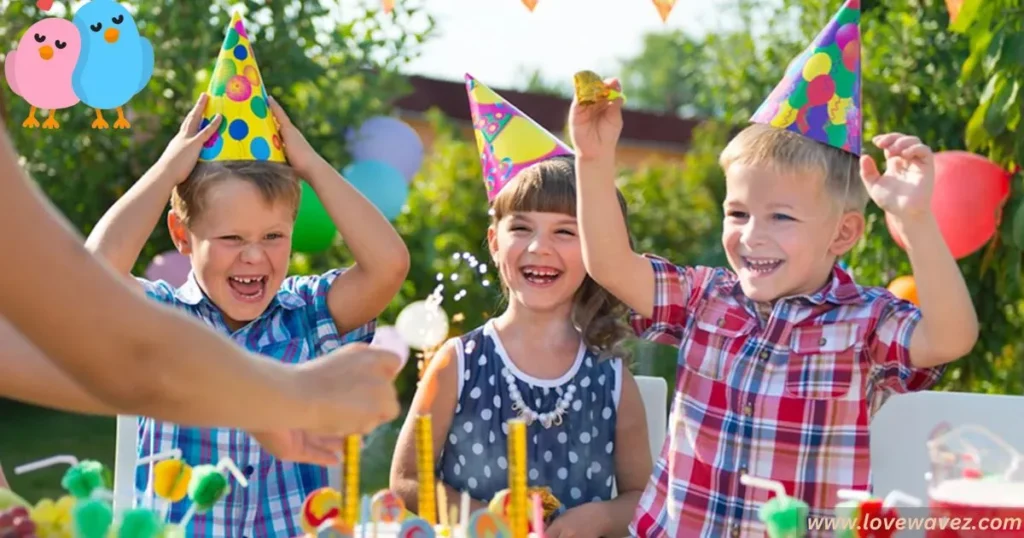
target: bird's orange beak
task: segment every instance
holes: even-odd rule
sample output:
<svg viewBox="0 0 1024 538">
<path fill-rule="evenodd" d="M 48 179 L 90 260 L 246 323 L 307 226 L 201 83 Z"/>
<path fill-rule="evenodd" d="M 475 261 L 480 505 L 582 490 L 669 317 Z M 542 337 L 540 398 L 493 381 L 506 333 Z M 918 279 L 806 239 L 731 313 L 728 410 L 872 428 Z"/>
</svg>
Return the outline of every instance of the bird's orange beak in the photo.
<svg viewBox="0 0 1024 538">
<path fill-rule="evenodd" d="M 119 36 L 119 31 L 114 28 L 108 28 L 104 33 L 104 39 L 109 43 L 113 44 L 118 40 Z"/>
<path fill-rule="evenodd" d="M 44 60 L 48 60 L 52 58 L 54 54 L 53 48 L 48 45 L 46 45 L 39 48 L 39 53 L 40 57 Z"/>
</svg>

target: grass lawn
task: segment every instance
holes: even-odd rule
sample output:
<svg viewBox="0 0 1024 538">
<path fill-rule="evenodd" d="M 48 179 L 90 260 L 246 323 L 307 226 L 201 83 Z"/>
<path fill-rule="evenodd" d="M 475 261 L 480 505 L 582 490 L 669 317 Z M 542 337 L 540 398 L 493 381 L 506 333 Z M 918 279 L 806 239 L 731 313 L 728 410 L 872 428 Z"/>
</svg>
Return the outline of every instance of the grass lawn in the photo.
<svg viewBox="0 0 1024 538">
<path fill-rule="evenodd" d="M 13 490 L 30 502 L 35 502 L 42 498 L 57 498 L 64 493 L 59 483 L 67 467 L 62 465 L 21 475 L 14 475 L 14 468 L 19 465 L 59 454 L 73 455 L 81 460 L 90 459 L 99 461 L 112 468 L 114 461 L 116 422 L 114 418 L 95 417 L 63 413 L 0 399 L 0 461 Z M 367 438 L 361 459 L 361 489 L 370 494 L 387 486 L 391 457 L 402 418 L 390 425 L 382 427 Z"/>
</svg>

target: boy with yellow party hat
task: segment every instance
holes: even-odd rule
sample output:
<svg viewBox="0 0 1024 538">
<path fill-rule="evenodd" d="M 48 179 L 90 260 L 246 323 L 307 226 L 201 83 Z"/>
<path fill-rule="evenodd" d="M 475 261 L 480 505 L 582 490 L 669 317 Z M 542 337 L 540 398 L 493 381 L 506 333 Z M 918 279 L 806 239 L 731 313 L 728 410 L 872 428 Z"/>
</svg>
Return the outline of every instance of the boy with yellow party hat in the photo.
<svg viewBox="0 0 1024 538">
<path fill-rule="evenodd" d="M 302 363 L 349 342 L 368 342 L 373 336 L 376 317 L 396 294 L 407 273 L 409 262 L 405 244 L 382 214 L 313 150 L 278 104 L 268 96 L 242 18 L 236 12 L 228 28 L 208 92 L 201 97 L 157 163 L 105 214 L 86 244 L 127 276 L 169 199 L 172 206 L 166 221 L 178 251 L 190 257 L 192 270 L 186 283 L 177 289 L 166 282 L 137 279 L 150 297 L 188 312 L 231 337 L 241 345 L 281 362 Z M 212 462 L 228 457 L 238 463 L 250 480 L 250 486 L 233 492 L 209 512 L 194 517 L 185 532 L 190 536 L 244 536 L 293 537 L 301 534 L 301 506 L 309 493 L 328 484 L 326 465 L 335 464 L 342 439 L 325 439 L 302 433 L 250 435 L 231 429 L 198 429 L 143 418 L 139 431 L 140 456 L 177 447 L 191 466 Z M 312 276 L 287 277 L 300 192 L 298 176 L 306 179 L 328 212 L 355 258 L 355 266 Z M 319 466 L 275 459 L 261 444 Z M 170 506 L 170 521 L 178 521 L 189 507 L 185 502 Z M 142 470 L 137 484 L 144 490 L 147 478 Z"/>
<path fill-rule="evenodd" d="M 509 306 L 496 318 L 441 347 L 425 372 L 396 446 L 392 468 L 391 486 L 412 510 L 418 509 L 415 434 L 416 416 L 431 414 L 438 476 L 448 489 L 447 498 L 455 505 L 463 491 L 473 498 L 473 509 L 488 507 L 502 513 L 510 484 L 507 456 L 508 419 L 526 419 L 529 437 L 538 449 L 528 451 L 528 486 L 547 489 L 545 503 L 554 519 L 547 531 L 552 537 L 571 530 L 579 536 L 623 536 L 651 467 L 645 416 L 637 385 L 621 357 L 620 339 L 629 335 L 629 328 L 619 323 L 622 306 L 588 277 L 582 263 L 575 216 L 575 180 L 570 149 L 501 96 L 467 74 L 466 80 L 471 116 L 480 153 L 487 196 L 492 212 L 486 236 Z M 622 199 L 615 212 L 626 213 Z"/>
<path fill-rule="evenodd" d="M 915 137 L 896 133 L 876 136 L 872 142 L 886 153 L 886 172 L 880 173 L 872 157 L 862 154 L 861 135 L 859 0 L 847 0 L 810 47 L 791 64 L 782 82 L 752 119 L 753 124 L 732 139 L 719 158 L 727 179 L 722 240 L 730 268 L 681 266 L 656 256 L 633 253 L 624 224 L 616 215 L 614 151 L 622 126 L 621 103 L 572 106 L 571 127 L 576 150 L 581 234 L 588 273 L 631 308 L 634 328 L 639 336 L 678 348 L 679 373 L 666 446 L 638 506 L 631 528 L 633 536 L 658 537 L 794 536 L 831 536 L 831 531 L 809 530 L 799 516 L 804 508 L 815 518 L 831 518 L 840 489 L 870 490 L 869 426 L 872 416 L 890 394 L 926 390 L 940 379 L 946 364 L 969 352 L 977 339 L 978 323 L 965 283 L 929 209 L 933 177 L 932 151 Z M 865 227 L 864 211 L 869 197 L 899 223 L 920 289 L 920 309 L 880 288 L 861 287 L 836 261 L 859 241 Z M 772 493 L 743 484 L 743 476 L 776 481 L 797 501 L 787 511 L 760 511 Z"/>
</svg>

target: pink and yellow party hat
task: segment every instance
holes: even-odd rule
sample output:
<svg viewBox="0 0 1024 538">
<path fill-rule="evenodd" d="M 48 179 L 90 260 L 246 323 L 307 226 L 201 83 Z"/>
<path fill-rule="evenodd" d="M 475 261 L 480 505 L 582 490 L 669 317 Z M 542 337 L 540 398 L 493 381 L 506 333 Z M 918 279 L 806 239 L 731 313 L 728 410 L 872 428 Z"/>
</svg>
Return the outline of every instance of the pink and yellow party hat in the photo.
<svg viewBox="0 0 1024 538">
<path fill-rule="evenodd" d="M 845 0 L 844 4 L 809 46 L 789 65 L 782 81 L 754 114 L 750 121 L 789 130 L 859 156 L 862 151 L 861 73 L 860 0 Z"/>
<path fill-rule="evenodd" d="M 572 151 L 564 143 L 489 88 L 478 81 L 470 75 L 466 74 L 467 91 L 475 136 L 481 156 L 481 162 L 489 201 L 493 201 L 503 187 L 521 170 L 533 164 L 558 156 L 573 156 Z"/>
<path fill-rule="evenodd" d="M 207 125 L 219 112 L 223 119 L 218 131 L 207 141 L 200 155 L 200 161 L 259 161 L 286 162 L 281 136 L 269 106 L 268 95 L 247 33 L 240 13 L 235 12 L 229 25 L 208 88 L 209 99 L 203 114 L 203 126 Z"/>
</svg>

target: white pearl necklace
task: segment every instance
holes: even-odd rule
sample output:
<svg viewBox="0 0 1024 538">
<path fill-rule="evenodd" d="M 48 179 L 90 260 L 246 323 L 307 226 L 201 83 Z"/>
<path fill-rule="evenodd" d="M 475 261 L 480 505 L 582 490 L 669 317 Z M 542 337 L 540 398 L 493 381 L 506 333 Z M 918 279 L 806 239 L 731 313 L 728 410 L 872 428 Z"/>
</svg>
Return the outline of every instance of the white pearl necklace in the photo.
<svg viewBox="0 0 1024 538">
<path fill-rule="evenodd" d="M 516 378 L 506 367 L 502 372 L 508 388 L 509 395 L 512 400 L 512 409 L 518 413 L 519 418 L 523 419 L 528 425 L 538 420 L 546 430 L 553 425 L 561 425 L 563 415 L 568 411 L 576 390 L 576 386 L 572 384 L 568 385 L 558 401 L 554 410 L 549 412 L 539 413 L 526 404 L 516 384 Z"/>
</svg>

